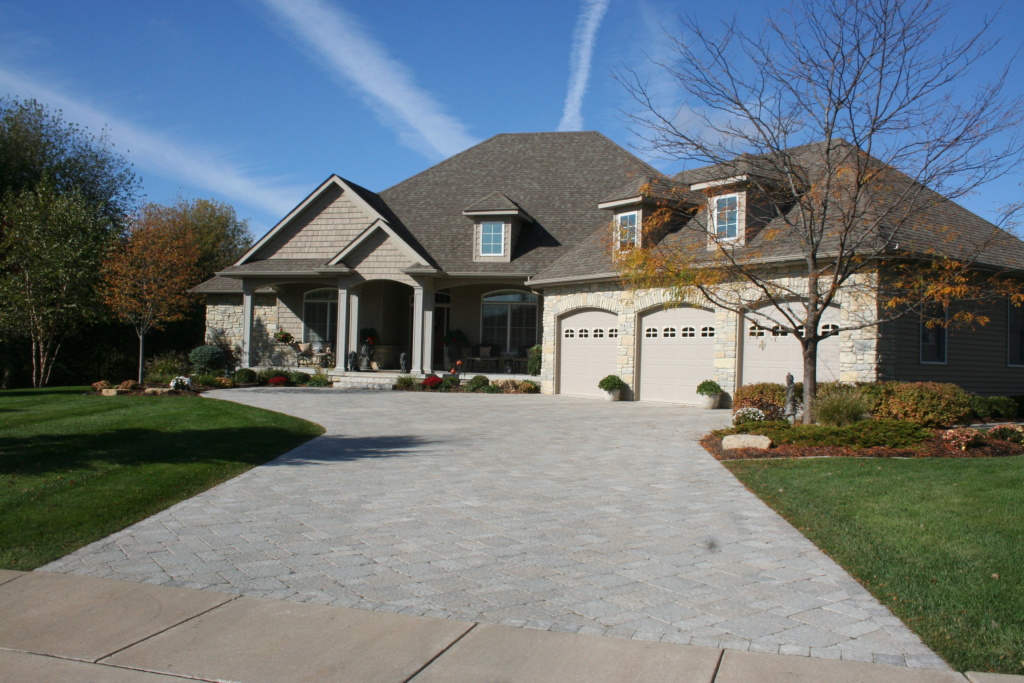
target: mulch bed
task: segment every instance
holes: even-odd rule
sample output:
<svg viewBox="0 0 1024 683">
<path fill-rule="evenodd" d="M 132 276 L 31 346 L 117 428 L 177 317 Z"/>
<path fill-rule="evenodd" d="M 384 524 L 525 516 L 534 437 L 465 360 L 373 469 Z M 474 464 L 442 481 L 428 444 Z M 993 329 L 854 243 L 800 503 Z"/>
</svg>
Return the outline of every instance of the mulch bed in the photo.
<svg viewBox="0 0 1024 683">
<path fill-rule="evenodd" d="M 987 444 L 962 450 L 949 447 L 938 435 L 923 442 L 916 449 L 875 447 L 858 449 L 834 446 L 796 446 L 784 444 L 767 449 L 746 448 L 724 451 L 721 447 L 722 438 L 709 434 L 699 442 L 716 460 L 723 460 L 823 457 L 899 458 L 972 458 L 997 457 L 1024 454 L 1024 445 L 1006 441 L 990 440 Z"/>
</svg>

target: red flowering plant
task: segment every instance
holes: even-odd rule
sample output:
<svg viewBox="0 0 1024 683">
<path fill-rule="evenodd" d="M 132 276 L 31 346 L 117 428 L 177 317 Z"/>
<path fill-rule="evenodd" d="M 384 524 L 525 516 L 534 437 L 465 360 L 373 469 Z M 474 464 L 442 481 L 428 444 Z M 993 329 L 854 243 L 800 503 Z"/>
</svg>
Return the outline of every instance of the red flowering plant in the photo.
<svg viewBox="0 0 1024 683">
<path fill-rule="evenodd" d="M 426 377 L 422 382 L 422 386 L 428 390 L 434 390 L 442 384 L 442 379 L 436 375 L 431 374 Z"/>
<path fill-rule="evenodd" d="M 278 387 L 287 386 L 289 379 L 283 376 L 274 376 L 268 380 L 268 385 Z"/>
</svg>

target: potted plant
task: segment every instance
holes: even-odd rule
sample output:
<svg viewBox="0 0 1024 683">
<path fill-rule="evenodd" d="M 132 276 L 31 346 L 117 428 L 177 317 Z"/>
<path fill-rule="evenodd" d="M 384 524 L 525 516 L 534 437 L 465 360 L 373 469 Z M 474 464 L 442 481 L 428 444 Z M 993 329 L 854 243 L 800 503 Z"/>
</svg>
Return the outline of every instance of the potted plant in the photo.
<svg viewBox="0 0 1024 683">
<path fill-rule="evenodd" d="M 697 394 L 703 397 L 701 406 L 706 409 L 714 409 L 718 407 L 723 390 L 719 384 L 712 380 L 706 380 L 699 384 L 696 390 Z"/>
<path fill-rule="evenodd" d="M 606 399 L 610 401 L 616 401 L 620 400 L 621 392 L 627 385 L 617 375 L 608 375 L 599 381 L 598 388 L 606 392 Z"/>
<path fill-rule="evenodd" d="M 274 334 L 273 336 L 276 341 L 283 344 L 291 344 L 294 340 L 294 336 L 290 333 L 284 330 L 279 328 Z"/>
</svg>

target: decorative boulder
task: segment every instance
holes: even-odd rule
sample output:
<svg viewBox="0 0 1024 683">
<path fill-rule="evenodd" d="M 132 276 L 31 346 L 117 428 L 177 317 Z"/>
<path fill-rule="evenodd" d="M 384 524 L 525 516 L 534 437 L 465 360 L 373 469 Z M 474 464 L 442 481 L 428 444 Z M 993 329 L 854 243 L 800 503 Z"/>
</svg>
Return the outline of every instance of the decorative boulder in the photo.
<svg viewBox="0 0 1024 683">
<path fill-rule="evenodd" d="M 751 448 L 766 449 L 771 447 L 772 443 L 771 439 L 766 436 L 749 434 L 726 435 L 722 441 L 722 450 L 728 450 L 746 448 Z"/>
</svg>

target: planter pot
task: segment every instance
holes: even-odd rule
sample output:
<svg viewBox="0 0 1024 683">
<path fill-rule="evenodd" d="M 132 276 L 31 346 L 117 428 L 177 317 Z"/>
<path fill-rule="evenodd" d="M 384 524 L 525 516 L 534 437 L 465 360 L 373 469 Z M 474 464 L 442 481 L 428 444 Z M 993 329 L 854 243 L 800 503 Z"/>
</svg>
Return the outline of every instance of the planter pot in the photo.
<svg viewBox="0 0 1024 683">
<path fill-rule="evenodd" d="M 605 391 L 605 399 L 609 401 L 619 401 L 620 399 L 621 389 L 613 389 L 615 390 Z"/>
<path fill-rule="evenodd" d="M 715 394 L 711 395 L 700 395 L 701 403 L 701 407 L 705 409 L 714 409 L 718 408 L 721 396 L 721 394 Z"/>
</svg>

